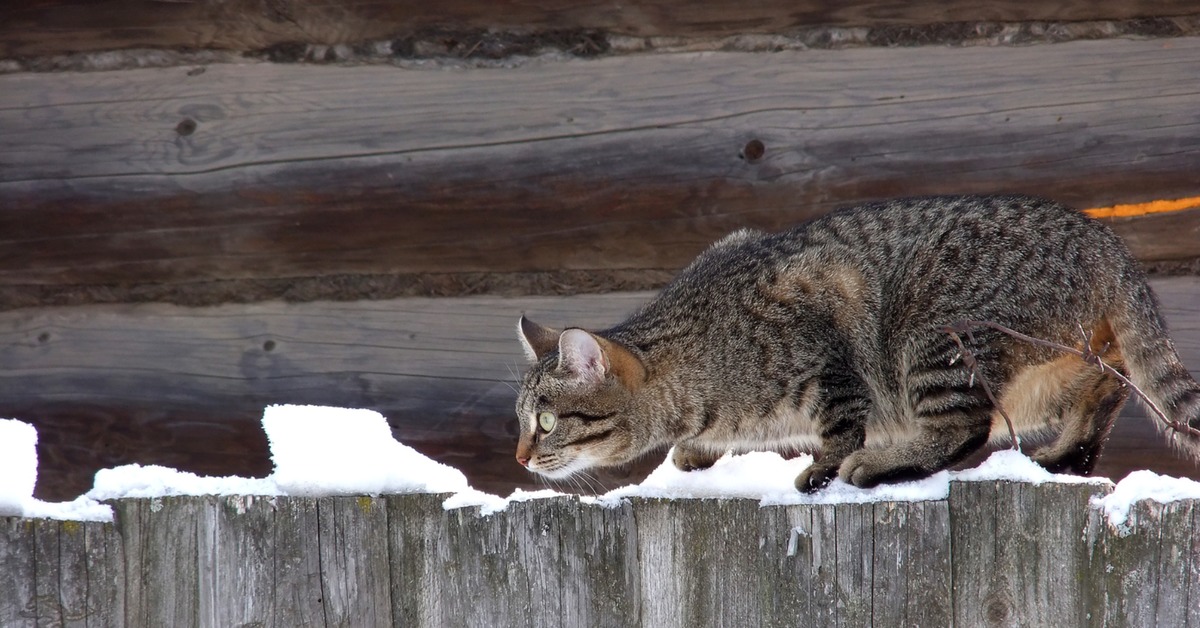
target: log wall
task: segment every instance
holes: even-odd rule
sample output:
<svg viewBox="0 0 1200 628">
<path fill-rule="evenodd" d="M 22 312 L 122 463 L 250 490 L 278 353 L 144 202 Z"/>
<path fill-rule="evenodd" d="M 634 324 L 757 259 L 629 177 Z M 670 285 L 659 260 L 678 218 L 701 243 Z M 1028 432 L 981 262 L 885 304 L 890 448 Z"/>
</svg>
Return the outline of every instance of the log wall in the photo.
<svg viewBox="0 0 1200 628">
<path fill-rule="evenodd" d="M 1083 208 L 1200 195 L 1195 174 L 1200 130 L 1192 59 L 1200 54 L 1200 37 L 1169 40 L 1107 40 L 1024 47 L 918 48 L 624 55 L 591 60 L 534 61 L 509 68 L 412 69 L 390 66 L 324 66 L 257 63 L 73 73 L 0 74 L 0 165 L 0 308 L 109 301 L 170 301 L 189 304 L 288 298 L 381 298 L 421 294 L 584 292 L 615 287 L 632 272 L 649 288 L 723 234 L 743 225 L 773 230 L 821 215 L 840 205 L 884 197 L 942 193 L 1018 192 L 1046 196 Z M 1111 221 L 1143 260 L 1180 262 L 1200 258 L 1200 208 Z"/>
<path fill-rule="evenodd" d="M 562 34 L 580 30 L 640 37 L 696 37 L 783 32 L 812 26 L 899 28 L 912 36 L 930 24 L 950 23 L 970 26 L 979 23 L 1044 21 L 1061 27 L 1084 21 L 1133 21 L 1141 33 L 1161 35 L 1177 34 L 1180 26 L 1173 18 L 1197 14 L 1196 5 L 1186 0 L 1106 0 L 1047 3 L 1024 0 L 950 1 L 922 0 L 900 3 L 877 0 L 849 0 L 834 3 L 827 0 L 766 0 L 750 4 L 716 0 L 632 0 L 618 4 L 564 0 L 542 0 L 500 3 L 483 0 L 448 0 L 436 3 L 403 2 L 383 3 L 366 0 L 233 0 L 190 2 L 164 2 L 152 0 L 33 0 L 0 6 L 0 59 L 135 48 L 255 51 L 305 42 L 328 45 L 353 44 L 382 39 L 407 40 L 429 35 L 478 37 L 485 31 Z"/>
<path fill-rule="evenodd" d="M 1139 502 L 1133 510 L 1128 534 L 1114 531 L 1088 500 L 1108 490 L 1102 486 L 954 481 L 947 501 L 760 507 L 754 500 L 631 500 L 611 509 L 563 497 L 518 503 L 495 515 L 481 516 L 474 509 L 442 510 L 442 495 L 407 495 L 315 498 L 209 497 L 118 500 L 114 525 L 3 519 L 0 530 L 0 624 L 9 627 L 61 624 L 97 626 L 581 626 L 1182 626 L 1200 623 L 1200 504 Z"/>
<path fill-rule="evenodd" d="M 375 408 L 387 415 L 400 439 L 463 470 L 480 487 L 503 493 L 530 480 L 512 461 L 511 374 L 520 368 L 509 326 L 521 311 L 573 324 L 606 326 L 644 298 L 611 293 L 654 289 L 714 239 L 737 227 L 781 228 L 856 201 L 928 193 L 1018 192 L 1044 195 L 1085 208 L 1156 199 L 1197 198 L 1200 125 L 1193 59 L 1200 55 L 1200 19 L 1192 2 L 1153 0 L 1039 3 L 1016 0 L 884 3 L 874 0 L 735 3 L 722 1 L 634 0 L 619 5 L 541 0 L 521 3 L 313 1 L 36 0 L 0 5 L 0 413 L 34 423 L 41 435 L 39 497 L 68 500 L 88 488 L 95 469 L 129 462 L 158 463 L 207 474 L 266 475 L 269 463 L 258 419 L 266 403 L 303 402 Z M 1200 207 L 1109 220 L 1146 264 L 1194 271 L 1200 264 Z M 1171 454 L 1145 420 L 1121 422 L 1100 470 L 1116 476 L 1141 465 L 1172 474 L 1196 474 L 1196 466 Z M 1168 297 L 1187 363 L 1195 368 L 1196 286 L 1180 283 Z M 640 478 L 651 462 L 602 477 L 610 485 Z M 556 302 L 542 295 L 580 295 Z"/>
</svg>

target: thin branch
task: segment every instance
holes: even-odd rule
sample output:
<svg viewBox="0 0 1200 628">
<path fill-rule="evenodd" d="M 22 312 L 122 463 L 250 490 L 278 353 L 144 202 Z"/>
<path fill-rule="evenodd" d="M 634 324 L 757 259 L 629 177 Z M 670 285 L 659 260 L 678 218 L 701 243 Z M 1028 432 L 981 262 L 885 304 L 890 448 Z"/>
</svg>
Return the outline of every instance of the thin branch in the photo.
<svg viewBox="0 0 1200 628">
<path fill-rule="evenodd" d="M 993 393 L 989 383 L 985 376 L 977 370 L 978 362 L 973 352 L 964 345 L 958 332 L 966 333 L 970 342 L 975 343 L 970 329 L 958 329 L 953 326 L 947 326 L 940 329 L 951 337 L 958 347 L 958 353 L 951 360 L 951 366 L 960 358 L 970 374 L 969 387 L 973 387 L 977 376 L 987 397 L 1006 422 L 1015 451 L 1021 452 L 1021 444 L 1011 419 Z"/>
<path fill-rule="evenodd" d="M 1087 362 L 1094 363 L 1103 371 L 1107 371 L 1136 393 L 1164 425 L 1176 432 L 1200 438 L 1200 430 L 1170 418 L 1143 391 L 1116 368 L 1103 361 L 1101 355 L 1110 347 L 1107 342 L 1098 353 L 1091 350 L 1092 333 L 1084 331 L 1081 324 L 1080 329 L 1084 339 L 1084 349 L 1080 350 L 1063 344 L 1026 335 L 1000 324 L 988 321 L 964 320 L 939 328 L 941 331 L 948 334 L 962 347 L 958 334 L 965 333 L 970 334 L 970 330 L 983 327 L 995 330 L 1027 343 L 1074 355 Z"/>
</svg>

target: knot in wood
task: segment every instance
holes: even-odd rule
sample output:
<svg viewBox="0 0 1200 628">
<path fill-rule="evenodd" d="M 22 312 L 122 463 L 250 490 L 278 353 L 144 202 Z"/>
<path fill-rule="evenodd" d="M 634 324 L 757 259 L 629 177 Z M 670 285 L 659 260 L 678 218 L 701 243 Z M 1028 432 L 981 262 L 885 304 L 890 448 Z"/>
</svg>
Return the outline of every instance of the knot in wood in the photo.
<svg viewBox="0 0 1200 628">
<path fill-rule="evenodd" d="M 746 143 L 741 152 L 740 156 L 749 163 L 754 163 L 762 159 L 765 153 L 765 145 L 761 140 L 753 139 Z"/>
<path fill-rule="evenodd" d="M 181 121 L 180 121 L 175 129 L 178 135 L 183 136 L 188 136 L 194 133 L 197 128 L 197 122 L 190 118 L 185 118 Z"/>
</svg>

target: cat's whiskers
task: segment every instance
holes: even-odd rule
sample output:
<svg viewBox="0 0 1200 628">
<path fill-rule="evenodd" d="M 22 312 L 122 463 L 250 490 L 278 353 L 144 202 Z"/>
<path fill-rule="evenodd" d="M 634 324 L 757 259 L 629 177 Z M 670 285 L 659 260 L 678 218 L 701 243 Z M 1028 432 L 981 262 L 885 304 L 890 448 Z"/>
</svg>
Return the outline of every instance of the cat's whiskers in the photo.
<svg viewBox="0 0 1200 628">
<path fill-rule="evenodd" d="M 603 484 L 593 475 L 585 471 L 580 471 L 577 475 L 587 486 L 587 492 L 593 495 L 599 495 L 603 493 Z"/>
</svg>

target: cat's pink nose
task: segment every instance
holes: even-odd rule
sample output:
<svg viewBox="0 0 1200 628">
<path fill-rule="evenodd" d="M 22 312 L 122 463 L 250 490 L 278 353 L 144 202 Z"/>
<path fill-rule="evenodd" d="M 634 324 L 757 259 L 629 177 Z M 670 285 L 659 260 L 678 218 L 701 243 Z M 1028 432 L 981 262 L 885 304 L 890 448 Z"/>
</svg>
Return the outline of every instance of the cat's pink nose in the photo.
<svg viewBox="0 0 1200 628">
<path fill-rule="evenodd" d="M 516 458 L 518 463 L 522 466 L 527 467 L 530 459 L 527 457 L 518 455 Z"/>
</svg>

